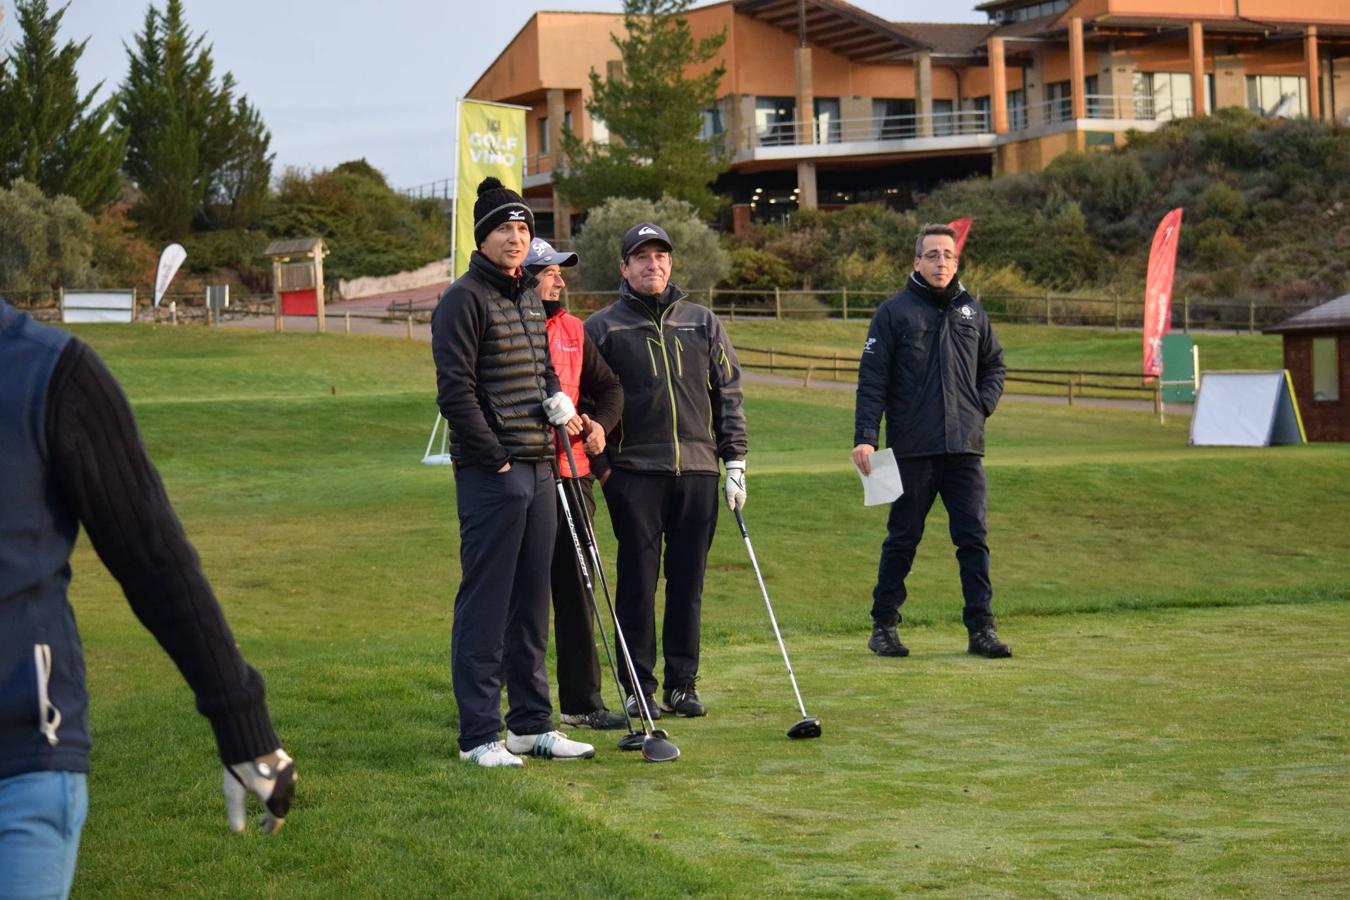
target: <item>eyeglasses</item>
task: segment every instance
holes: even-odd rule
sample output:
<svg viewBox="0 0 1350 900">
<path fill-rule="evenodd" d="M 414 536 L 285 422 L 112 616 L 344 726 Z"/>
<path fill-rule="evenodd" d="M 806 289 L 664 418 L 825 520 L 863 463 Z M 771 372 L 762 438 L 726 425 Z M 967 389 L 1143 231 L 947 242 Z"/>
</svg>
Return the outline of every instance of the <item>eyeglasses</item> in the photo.
<svg viewBox="0 0 1350 900">
<path fill-rule="evenodd" d="M 940 261 L 946 261 L 951 262 L 957 259 L 956 255 L 950 252 L 942 251 L 931 251 L 922 255 L 922 259 L 930 263 L 936 263 Z"/>
</svg>

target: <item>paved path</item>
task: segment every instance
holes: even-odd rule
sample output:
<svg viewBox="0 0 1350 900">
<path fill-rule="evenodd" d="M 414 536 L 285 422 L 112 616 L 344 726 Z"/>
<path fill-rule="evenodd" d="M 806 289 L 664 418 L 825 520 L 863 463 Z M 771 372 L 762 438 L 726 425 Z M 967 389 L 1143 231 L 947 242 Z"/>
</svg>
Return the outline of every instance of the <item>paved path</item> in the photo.
<svg viewBox="0 0 1350 900">
<path fill-rule="evenodd" d="M 329 333 L 345 333 L 347 324 L 343 311 L 362 312 L 362 316 L 353 315 L 350 320 L 350 333 L 400 338 L 408 338 L 409 332 L 406 320 L 391 320 L 370 317 L 371 306 L 356 306 L 367 300 L 355 300 L 326 306 L 326 326 Z M 1152 400 L 1076 397 L 1073 405 L 1079 406 L 1153 412 Z M 802 387 L 802 377 L 746 371 L 743 376 L 747 382 L 792 387 Z M 244 316 L 224 321 L 220 327 L 271 331 L 275 325 L 272 316 Z M 1008 392 L 1005 396 L 1020 402 L 1062 406 L 1068 405 L 1067 396 Z M 316 328 L 316 318 L 304 316 L 286 316 L 284 330 L 298 332 L 313 332 Z M 853 383 L 813 378 L 809 387 L 813 389 L 853 392 L 857 386 Z M 430 343 L 430 325 L 415 322 L 411 327 L 412 340 Z M 1192 408 L 1189 404 L 1169 404 L 1165 410 L 1169 414 L 1190 417 Z M 388 302 L 380 300 L 379 310 Z"/>
</svg>

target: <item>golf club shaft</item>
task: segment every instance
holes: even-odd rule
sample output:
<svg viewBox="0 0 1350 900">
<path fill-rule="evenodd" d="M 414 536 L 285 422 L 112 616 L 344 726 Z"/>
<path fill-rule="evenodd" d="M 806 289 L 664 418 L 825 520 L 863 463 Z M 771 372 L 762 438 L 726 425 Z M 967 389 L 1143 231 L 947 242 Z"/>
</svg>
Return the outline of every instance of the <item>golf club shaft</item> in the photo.
<svg viewBox="0 0 1350 900">
<path fill-rule="evenodd" d="M 609 668 L 615 681 L 616 687 L 622 695 L 622 687 L 595 598 L 594 589 L 586 558 L 581 548 L 578 533 L 573 520 L 572 510 L 562 478 L 558 478 L 557 482 L 559 498 L 576 553 L 576 561 L 582 586 L 591 614 L 599 632 Z M 624 716 L 629 732 L 633 731 L 631 720 L 628 716 L 625 703 Z"/>
<path fill-rule="evenodd" d="M 589 542 L 592 562 L 600 578 L 608 610 L 614 623 L 615 633 L 630 681 L 631 690 L 637 701 L 644 732 L 656 730 L 655 722 L 647 705 L 645 694 L 640 685 L 630 651 L 610 595 L 594 534 L 589 517 L 583 516 L 583 525 Z M 555 426 L 559 441 L 564 449 L 567 461 L 575 483 L 578 471 L 569 439 L 562 427 Z M 620 700 L 627 716 L 627 700 L 621 696 Z M 582 552 L 578 541 L 578 553 Z"/>
<path fill-rule="evenodd" d="M 770 600 L 764 580 L 741 512 L 738 507 L 734 511 L 737 522 L 745 543 L 766 607 L 772 627 L 782 654 L 799 707 L 804 718 L 808 716 L 790 661 Z"/>
</svg>

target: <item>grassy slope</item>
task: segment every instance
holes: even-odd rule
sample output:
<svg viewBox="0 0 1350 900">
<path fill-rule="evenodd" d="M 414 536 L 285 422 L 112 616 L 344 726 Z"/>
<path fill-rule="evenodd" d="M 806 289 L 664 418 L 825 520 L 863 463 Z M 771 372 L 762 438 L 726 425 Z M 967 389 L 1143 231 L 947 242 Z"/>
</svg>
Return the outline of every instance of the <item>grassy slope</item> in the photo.
<svg viewBox="0 0 1350 900">
<path fill-rule="evenodd" d="M 416 465 L 434 414 L 427 348 L 397 341 L 101 328 L 83 330 L 128 387 L 153 453 L 249 657 L 268 675 L 278 727 L 303 766 L 302 803 L 280 841 L 236 840 L 222 832 L 207 731 L 168 662 L 134 621 L 86 546 L 78 552 L 74 593 L 89 655 L 96 741 L 93 808 L 76 891 L 90 895 L 444 895 L 452 893 L 831 893 L 926 889 L 958 893 L 1099 892 L 1329 891 L 1350 877 L 1337 849 L 1345 840 L 1348 663 L 1335 646 L 1344 621 L 1346 535 L 1350 530 L 1346 447 L 1321 446 L 1250 451 L 1185 449 L 1183 426 L 1158 427 L 1147 415 L 1007 403 L 990 424 L 991 540 L 1005 635 L 1019 647 L 1012 664 L 986 664 L 960 655 L 958 588 L 940 511 L 911 576 L 914 658 L 894 666 L 860 650 L 884 512 L 856 507 L 857 486 L 845 460 L 851 415 L 849 396 L 753 386 L 749 399 L 753 442 L 748 520 L 809 704 L 827 720 L 827 741 L 796 746 L 780 735 L 796 715 L 742 546 L 726 524 L 715 541 L 705 609 L 707 720 L 670 725 L 686 756 L 673 767 L 644 766 L 604 742 L 594 766 L 533 765 L 506 778 L 450 763 L 455 719 L 446 662 L 457 547 L 449 472 Z"/>
</svg>

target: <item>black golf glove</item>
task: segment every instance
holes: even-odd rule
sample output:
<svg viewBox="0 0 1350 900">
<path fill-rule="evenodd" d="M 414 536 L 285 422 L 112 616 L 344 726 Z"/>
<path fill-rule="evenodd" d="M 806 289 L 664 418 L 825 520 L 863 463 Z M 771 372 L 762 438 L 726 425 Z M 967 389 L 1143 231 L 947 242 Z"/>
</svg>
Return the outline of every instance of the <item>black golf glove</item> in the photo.
<svg viewBox="0 0 1350 900">
<path fill-rule="evenodd" d="M 247 798 L 250 793 L 259 800 L 266 810 L 259 823 L 261 832 L 270 833 L 280 830 L 291 805 L 297 778 L 293 761 L 283 749 L 279 748 L 271 754 L 252 761 L 224 766 L 223 783 L 228 823 L 231 830 L 241 834 L 245 829 L 247 821 Z"/>
</svg>

